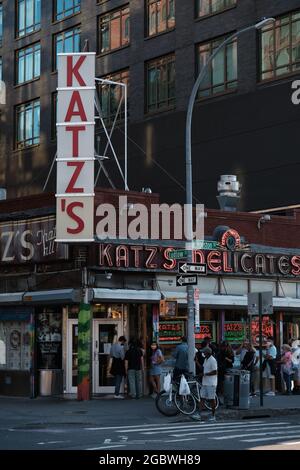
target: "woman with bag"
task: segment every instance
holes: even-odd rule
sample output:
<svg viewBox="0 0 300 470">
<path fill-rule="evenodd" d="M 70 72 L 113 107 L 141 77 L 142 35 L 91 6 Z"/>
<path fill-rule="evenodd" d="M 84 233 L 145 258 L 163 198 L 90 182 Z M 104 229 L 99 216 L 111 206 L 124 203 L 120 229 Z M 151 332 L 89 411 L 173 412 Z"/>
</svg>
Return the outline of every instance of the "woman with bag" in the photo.
<svg viewBox="0 0 300 470">
<path fill-rule="evenodd" d="M 160 391 L 160 378 L 162 371 L 161 365 L 164 360 L 163 355 L 160 349 L 159 348 L 157 343 L 153 342 L 151 345 L 152 354 L 151 357 L 151 365 L 149 375 L 149 380 L 151 385 L 153 389 L 153 393 L 151 394 L 152 398 L 156 398 L 157 395 Z"/>
</svg>

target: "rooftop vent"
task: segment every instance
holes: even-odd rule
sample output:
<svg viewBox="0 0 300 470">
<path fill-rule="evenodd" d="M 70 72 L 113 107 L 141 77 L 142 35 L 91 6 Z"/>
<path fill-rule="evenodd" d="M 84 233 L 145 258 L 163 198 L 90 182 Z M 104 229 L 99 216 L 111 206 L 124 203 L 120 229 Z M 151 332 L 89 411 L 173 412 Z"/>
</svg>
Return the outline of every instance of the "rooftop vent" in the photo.
<svg viewBox="0 0 300 470">
<path fill-rule="evenodd" d="M 217 200 L 218 200 L 221 210 L 228 211 L 236 211 L 240 198 L 241 185 L 237 179 L 237 175 L 221 175 L 220 179 L 217 186 L 218 192 Z"/>
</svg>

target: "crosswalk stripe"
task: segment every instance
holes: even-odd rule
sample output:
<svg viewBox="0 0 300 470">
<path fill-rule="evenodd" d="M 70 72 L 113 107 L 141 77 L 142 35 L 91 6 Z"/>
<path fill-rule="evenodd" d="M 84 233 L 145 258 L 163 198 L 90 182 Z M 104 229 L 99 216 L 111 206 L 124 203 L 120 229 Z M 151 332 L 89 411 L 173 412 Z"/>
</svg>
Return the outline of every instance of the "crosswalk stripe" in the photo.
<svg viewBox="0 0 300 470">
<path fill-rule="evenodd" d="M 249 423 L 232 422 L 234 423 L 223 423 L 199 424 L 193 423 L 195 424 L 181 425 L 170 425 L 167 427 L 163 428 L 163 431 L 161 431 L 161 427 L 162 426 L 145 429 L 141 426 L 138 430 L 137 428 L 133 429 L 129 428 L 129 427 L 126 429 L 122 429 L 122 432 L 145 432 L 149 433 L 153 431 L 165 432 L 166 431 L 177 429 L 186 429 L 198 427 L 205 428 L 222 427 L 226 427 L 236 424 L 234 425 L 239 425 L 242 427 L 247 427 Z M 261 421 L 256 421 L 258 422 L 253 422 L 253 424 L 262 424 L 265 422 Z M 117 430 L 114 431 L 117 432 Z"/>
<path fill-rule="evenodd" d="M 175 437 L 182 436 L 201 435 L 205 434 L 205 435 L 209 434 L 220 433 L 229 433 L 233 431 L 237 432 L 239 429 L 242 433 L 244 431 L 238 427 L 233 427 L 230 429 L 221 429 L 210 431 L 211 430 L 206 430 L 202 432 L 191 432 L 182 434 L 173 434 L 171 435 Z M 271 430 L 270 426 L 264 426 L 266 427 L 262 427 L 250 429 L 248 430 L 252 432 L 252 434 L 247 434 L 249 435 L 253 435 L 253 432 L 263 430 Z M 218 437 L 214 438 L 214 439 L 218 440 L 236 438 L 234 437 L 238 437 L 241 435 L 234 436 L 236 435 L 229 435 L 231 436 Z M 280 427 L 276 427 L 273 429 L 283 429 Z"/>
<path fill-rule="evenodd" d="M 167 424 L 160 423 L 154 424 L 136 424 L 124 426 L 120 426 L 92 427 L 84 428 L 85 431 L 92 431 L 113 430 L 117 431 L 118 430 L 127 431 L 127 429 L 135 429 L 137 430 L 143 428 L 147 428 L 150 432 L 150 430 L 161 429 L 168 429 L 169 427 L 180 426 L 181 423 L 165 423 Z M 228 424 L 243 424 L 239 421 L 233 421 L 229 423 L 224 423 L 223 422 L 224 426 Z M 222 423 L 213 423 L 215 424 L 210 424 L 210 426 L 215 426 L 218 424 L 222 425 L 220 424 Z M 254 421 L 254 423 L 260 423 L 263 421 L 259 420 L 261 421 Z M 194 426 L 196 424 L 190 424 L 190 426 Z M 244 424 L 247 425 L 246 421 Z"/>
<path fill-rule="evenodd" d="M 294 429 L 296 428 L 300 428 L 300 426 L 292 426 L 288 428 L 294 428 L 292 431 L 288 431 L 281 429 L 277 427 L 273 429 L 280 429 L 280 431 L 274 431 L 269 428 L 258 428 L 257 431 L 259 431 L 263 429 L 267 431 L 268 432 L 260 433 L 255 433 L 255 436 L 260 436 L 274 434 L 279 434 L 283 432 L 283 430 L 286 434 L 295 432 L 298 429 Z M 257 430 L 253 429 L 252 428 L 252 432 L 247 434 L 241 434 L 226 436 L 212 438 L 212 439 L 217 440 L 223 440 L 239 438 L 243 437 L 254 436 L 253 432 Z"/>
<path fill-rule="evenodd" d="M 242 442 L 253 442 L 268 441 L 281 439 L 285 439 L 287 438 L 286 433 L 285 435 L 281 435 L 277 436 L 269 437 L 254 439 L 244 439 L 240 441 Z M 298 434 L 287 436 L 290 438 L 299 438 L 300 436 L 299 432 Z"/>
<path fill-rule="evenodd" d="M 167 430 L 160 431 L 159 429 L 154 431 L 148 431 L 141 430 L 142 434 L 146 434 L 148 435 L 160 433 L 158 434 L 165 434 L 170 432 L 176 430 L 180 431 L 180 436 L 187 436 L 191 434 L 191 433 L 186 434 L 182 434 L 181 430 L 182 431 L 188 431 L 190 428 L 192 432 L 195 429 L 207 430 L 214 429 L 214 432 L 222 432 L 226 429 L 231 430 L 237 429 L 250 428 L 254 426 L 264 426 L 267 424 L 262 422 L 263 423 L 249 424 L 234 424 L 230 425 L 226 424 L 196 424 L 188 426 L 183 426 L 170 428 Z M 283 425 L 288 423 L 273 423 L 276 425 Z M 194 434 L 199 434 L 195 432 Z M 134 431 L 129 431 L 132 432 Z"/>
<path fill-rule="evenodd" d="M 90 448 L 85 449 L 91 451 L 96 450 L 104 450 L 113 448 L 126 447 L 124 444 L 119 444 L 121 445 L 115 445 L 105 446 Z"/>
</svg>

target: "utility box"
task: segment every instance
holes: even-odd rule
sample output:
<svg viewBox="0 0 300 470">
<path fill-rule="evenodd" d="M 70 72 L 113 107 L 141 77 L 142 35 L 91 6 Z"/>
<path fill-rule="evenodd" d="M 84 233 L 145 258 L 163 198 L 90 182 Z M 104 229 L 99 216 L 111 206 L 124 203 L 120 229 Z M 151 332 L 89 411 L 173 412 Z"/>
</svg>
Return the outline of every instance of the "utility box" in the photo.
<svg viewBox="0 0 300 470">
<path fill-rule="evenodd" d="M 224 402 L 225 406 L 230 407 L 236 407 L 240 409 L 249 409 L 250 405 L 250 400 L 249 396 L 250 392 L 250 372 L 243 370 L 230 370 L 225 374 L 224 383 Z"/>
<path fill-rule="evenodd" d="M 39 396 L 48 396 L 59 395 L 63 393 L 63 371 L 60 369 L 41 369 L 39 372 Z"/>
</svg>

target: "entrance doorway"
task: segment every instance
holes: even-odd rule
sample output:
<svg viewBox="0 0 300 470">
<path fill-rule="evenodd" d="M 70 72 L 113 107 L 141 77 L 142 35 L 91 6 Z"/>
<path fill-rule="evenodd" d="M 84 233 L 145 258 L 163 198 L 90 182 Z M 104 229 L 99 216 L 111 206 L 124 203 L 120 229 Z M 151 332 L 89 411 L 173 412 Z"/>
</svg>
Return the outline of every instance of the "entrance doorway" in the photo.
<svg viewBox="0 0 300 470">
<path fill-rule="evenodd" d="M 110 353 L 111 345 L 116 342 L 123 333 L 122 321 L 118 319 L 93 319 L 92 336 L 92 394 L 110 393 L 114 393 L 114 378 L 110 373 L 111 362 Z M 78 367 L 78 319 L 68 319 L 67 344 L 66 392 L 69 393 L 77 393 Z"/>
<path fill-rule="evenodd" d="M 111 364 L 112 360 L 110 356 L 110 351 L 112 344 L 117 342 L 119 337 L 123 334 L 121 321 L 117 320 L 111 320 L 95 319 L 93 322 L 93 394 L 106 393 L 114 393 L 114 378 L 110 373 Z"/>
</svg>

